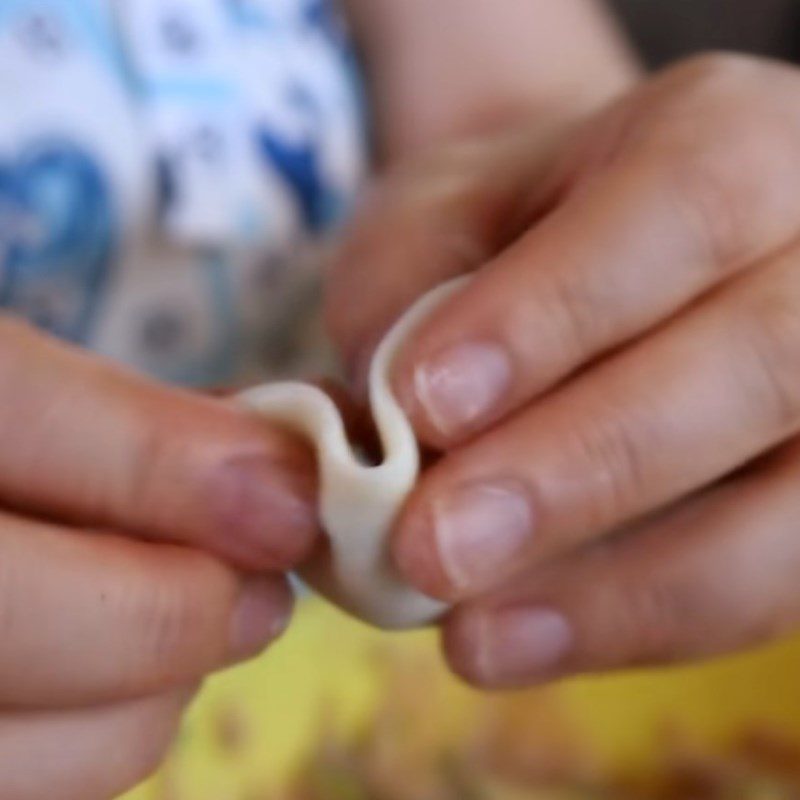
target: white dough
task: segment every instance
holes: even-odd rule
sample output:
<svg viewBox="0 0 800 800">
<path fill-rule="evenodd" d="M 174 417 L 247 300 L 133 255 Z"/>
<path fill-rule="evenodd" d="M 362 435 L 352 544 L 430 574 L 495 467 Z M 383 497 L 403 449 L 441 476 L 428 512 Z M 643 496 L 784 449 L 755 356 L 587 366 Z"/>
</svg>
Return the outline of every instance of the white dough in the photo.
<svg viewBox="0 0 800 800">
<path fill-rule="evenodd" d="M 245 392 L 240 398 L 247 406 L 273 422 L 281 423 L 309 438 L 316 447 L 320 477 L 320 517 L 330 541 L 330 554 L 316 559 L 301 572 L 304 579 L 324 595 L 359 618 L 384 628 L 409 628 L 429 623 L 442 614 L 446 606 L 425 596 L 401 582 L 388 556 L 388 539 L 395 516 L 418 478 L 419 450 L 411 425 L 392 393 L 388 376 L 395 355 L 411 332 L 431 311 L 459 288 L 467 280 L 460 277 L 432 290 L 413 305 L 388 333 L 376 351 L 369 373 L 369 403 L 385 455 L 380 465 L 365 465 L 351 449 L 338 408 L 324 392 L 307 384 L 290 382 L 268 384 Z"/>
</svg>

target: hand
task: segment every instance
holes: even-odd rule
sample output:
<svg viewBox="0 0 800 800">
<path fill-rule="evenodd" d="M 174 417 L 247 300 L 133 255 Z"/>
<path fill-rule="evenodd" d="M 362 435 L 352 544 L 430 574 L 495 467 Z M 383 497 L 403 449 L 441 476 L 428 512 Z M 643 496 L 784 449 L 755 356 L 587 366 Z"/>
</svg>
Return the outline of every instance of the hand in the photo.
<svg viewBox="0 0 800 800">
<path fill-rule="evenodd" d="M 590 0 L 505 0 L 501 4 L 473 0 L 343 0 L 356 37 L 370 95 L 377 156 L 389 164 L 400 157 L 469 135 L 497 130 L 523 118 L 575 117 L 604 105 L 607 100 L 628 88 L 641 72 L 635 56 L 605 4 Z"/>
<path fill-rule="evenodd" d="M 461 150 L 391 178 L 357 224 L 330 281 L 329 316 L 332 329 L 357 372 L 387 324 L 412 298 L 452 274 L 477 269 L 475 279 L 422 326 L 398 358 L 393 382 L 423 442 L 445 454 L 424 477 L 400 519 L 394 543 L 396 561 L 414 585 L 458 604 L 443 626 L 446 651 L 457 672 L 483 686 L 515 686 L 581 672 L 709 656 L 765 640 L 796 628 L 800 619 L 800 438 L 800 72 L 778 64 L 730 55 L 690 60 L 656 77 L 555 143 L 523 131 Z M 353 286 L 369 286 L 369 304 Z"/>
<path fill-rule="evenodd" d="M 210 671 L 256 655 L 284 629 L 291 611 L 292 595 L 281 573 L 307 554 L 315 535 L 313 460 L 298 443 L 222 403 L 152 384 L 51 340 L 11 320 L 0 317 L 0 633 L 0 796 L 7 800 L 37 800 L 56 791 L 63 800 L 108 800 L 138 781 L 157 765 L 197 684 Z M 221 558 L 242 569 L 265 571 L 261 577 L 244 576 Z"/>
</svg>

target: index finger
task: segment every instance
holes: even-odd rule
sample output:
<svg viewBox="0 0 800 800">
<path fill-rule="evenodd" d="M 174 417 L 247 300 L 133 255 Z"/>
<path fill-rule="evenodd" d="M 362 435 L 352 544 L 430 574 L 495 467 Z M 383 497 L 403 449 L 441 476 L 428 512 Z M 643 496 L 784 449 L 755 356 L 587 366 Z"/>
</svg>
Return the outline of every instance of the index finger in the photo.
<svg viewBox="0 0 800 800">
<path fill-rule="evenodd" d="M 394 320 L 420 295 L 447 279 L 475 269 L 513 237 L 522 221 L 537 216 L 548 201 L 549 189 L 541 180 L 560 135 L 570 123 L 561 116 L 528 127 L 450 146 L 389 174 L 363 198 L 361 207 L 334 260 L 326 287 L 326 313 L 329 330 L 355 377 L 363 380 L 373 351 Z"/>
<path fill-rule="evenodd" d="M 231 405 L 152 382 L 45 336 L 19 323 L 0 317 L 0 428 L 4 442 L 0 452 L 0 504 L 36 516 L 54 518 L 84 527 L 111 528 L 146 537 L 193 544 L 210 550 L 246 569 L 284 569 L 300 561 L 310 551 L 317 532 L 314 459 L 306 447 L 287 433 L 268 426 Z"/>
<path fill-rule="evenodd" d="M 794 189 L 800 179 L 800 117 L 788 101 L 800 93 L 800 82 L 792 70 L 733 59 L 704 60 L 676 69 L 588 126 L 576 141 L 588 141 L 588 155 L 574 144 L 575 159 L 564 172 L 564 199 L 553 212 L 485 266 L 473 281 L 423 323 L 399 355 L 394 372 L 394 388 L 424 442 L 446 449 L 478 433 L 546 392 L 594 360 L 648 332 L 708 290 L 787 244 L 796 234 L 800 217 L 800 197 Z M 766 80 L 772 81 L 768 98 L 762 89 Z"/>
</svg>

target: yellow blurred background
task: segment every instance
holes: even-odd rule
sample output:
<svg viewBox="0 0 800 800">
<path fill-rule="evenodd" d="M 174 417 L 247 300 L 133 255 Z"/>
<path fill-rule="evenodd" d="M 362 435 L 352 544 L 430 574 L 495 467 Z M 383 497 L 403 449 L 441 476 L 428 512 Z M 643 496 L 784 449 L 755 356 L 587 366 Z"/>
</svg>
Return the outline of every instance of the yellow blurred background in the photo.
<svg viewBox="0 0 800 800">
<path fill-rule="evenodd" d="M 434 633 L 380 634 L 349 619 L 318 600 L 305 600 L 289 633 L 266 657 L 210 680 L 191 712 L 163 772 L 123 800 L 383 800 L 445 800 L 608 797 L 730 797 L 769 800 L 800 797 L 800 639 L 738 658 L 690 668 L 570 681 L 544 690 L 489 695 L 474 692 L 449 676 L 441 662 Z"/>
</svg>

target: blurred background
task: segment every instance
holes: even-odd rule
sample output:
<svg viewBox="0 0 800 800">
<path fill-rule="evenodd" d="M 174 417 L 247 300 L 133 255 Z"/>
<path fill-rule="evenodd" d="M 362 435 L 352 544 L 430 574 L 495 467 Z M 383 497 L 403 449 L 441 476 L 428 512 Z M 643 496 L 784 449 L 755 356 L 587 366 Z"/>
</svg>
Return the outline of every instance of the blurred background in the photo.
<svg viewBox="0 0 800 800">
<path fill-rule="evenodd" d="M 190 714 L 167 765 L 158 776 L 124 800 L 593 800 L 792 800 L 800 796 L 800 640 L 718 663 L 668 671 L 576 680 L 543 689 L 488 695 L 469 690 L 445 672 L 432 632 L 382 635 L 350 620 L 315 599 L 306 601 L 288 635 L 267 657 L 211 680 Z"/>
<path fill-rule="evenodd" d="M 160 774 L 124 800 L 577 800 L 581 798 L 787 800 L 800 797 L 800 641 L 786 643 L 759 653 L 685 669 L 572 681 L 552 688 L 485 696 L 469 690 L 445 672 L 433 632 L 384 636 L 350 620 L 319 601 L 306 599 L 288 636 L 267 657 L 212 680 L 191 712 L 169 761 Z M 800 60 L 800 3 L 787 0 L 613 0 L 618 13 L 649 64 L 655 67 L 696 51 L 725 48 Z"/>
<path fill-rule="evenodd" d="M 608 4 L 615 9 L 650 66 L 657 67 L 683 56 L 701 51 L 724 49 L 766 55 L 797 61 L 800 56 L 800 4 L 794 0 L 613 0 Z"/>
</svg>

